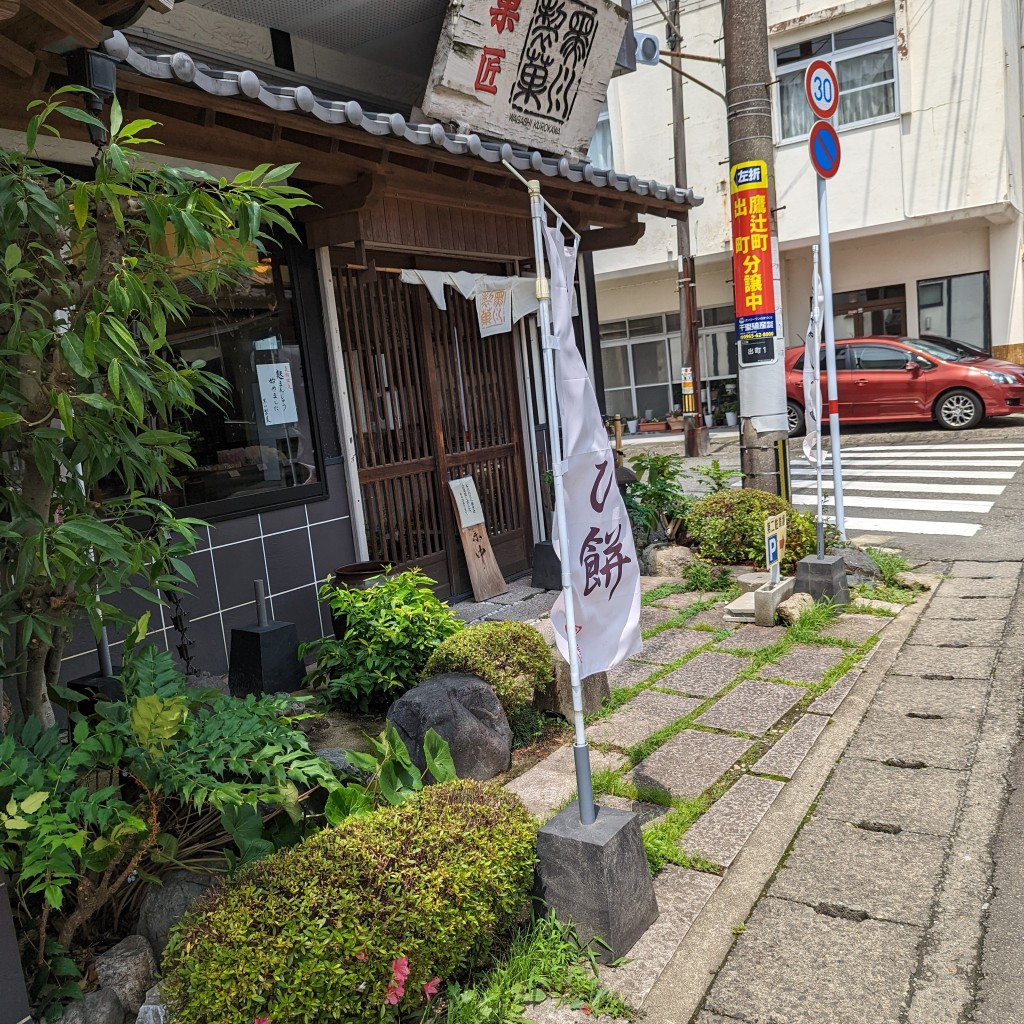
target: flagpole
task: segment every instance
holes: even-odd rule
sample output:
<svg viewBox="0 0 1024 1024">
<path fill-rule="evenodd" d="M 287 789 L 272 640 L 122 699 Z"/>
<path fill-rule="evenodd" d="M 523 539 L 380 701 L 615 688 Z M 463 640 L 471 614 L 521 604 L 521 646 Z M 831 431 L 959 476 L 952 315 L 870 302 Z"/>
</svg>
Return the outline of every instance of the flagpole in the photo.
<svg viewBox="0 0 1024 1024">
<path fill-rule="evenodd" d="M 565 615 L 575 732 L 574 754 L 580 822 L 585 825 L 593 824 L 596 819 L 589 748 L 586 741 L 579 659 L 576 655 L 577 644 L 575 614 L 569 553 L 564 549 L 568 533 L 565 511 L 560 424 L 556 392 L 554 347 L 560 342 L 552 333 L 550 286 L 545 270 L 543 230 L 546 225 L 545 206 L 538 180 L 529 180 L 527 184 L 530 203 L 537 275 L 536 292 L 539 304 L 538 317 L 542 344 L 548 425 L 554 492 L 554 513 L 561 546 L 560 557 L 562 589 Z"/>
</svg>

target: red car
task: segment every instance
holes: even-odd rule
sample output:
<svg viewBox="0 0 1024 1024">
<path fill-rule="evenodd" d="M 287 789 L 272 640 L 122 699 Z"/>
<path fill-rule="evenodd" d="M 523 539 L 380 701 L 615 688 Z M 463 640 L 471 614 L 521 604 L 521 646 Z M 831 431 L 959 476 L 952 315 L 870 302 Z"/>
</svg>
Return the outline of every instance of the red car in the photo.
<svg viewBox="0 0 1024 1024">
<path fill-rule="evenodd" d="M 836 343 L 836 369 L 840 422 L 857 423 L 933 420 L 946 430 L 975 428 L 985 417 L 1005 415 L 1021 410 L 1024 397 L 1024 367 L 993 358 L 982 351 L 949 339 L 927 336 L 923 338 L 870 337 L 843 340 Z M 804 432 L 803 364 L 804 348 L 796 347 L 786 350 L 787 407 L 791 437 Z M 821 354 L 821 382 L 823 398 L 823 421 L 827 421 L 824 347 Z"/>
</svg>

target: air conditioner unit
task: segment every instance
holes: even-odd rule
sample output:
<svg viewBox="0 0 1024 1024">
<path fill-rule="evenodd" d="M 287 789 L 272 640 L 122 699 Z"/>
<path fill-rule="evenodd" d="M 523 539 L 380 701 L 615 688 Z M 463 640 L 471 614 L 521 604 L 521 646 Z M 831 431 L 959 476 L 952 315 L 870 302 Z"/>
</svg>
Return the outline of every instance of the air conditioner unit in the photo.
<svg viewBox="0 0 1024 1024">
<path fill-rule="evenodd" d="M 636 45 L 635 58 L 638 65 L 655 66 L 659 64 L 660 58 L 661 42 L 658 36 L 646 33 L 634 32 Z"/>
</svg>

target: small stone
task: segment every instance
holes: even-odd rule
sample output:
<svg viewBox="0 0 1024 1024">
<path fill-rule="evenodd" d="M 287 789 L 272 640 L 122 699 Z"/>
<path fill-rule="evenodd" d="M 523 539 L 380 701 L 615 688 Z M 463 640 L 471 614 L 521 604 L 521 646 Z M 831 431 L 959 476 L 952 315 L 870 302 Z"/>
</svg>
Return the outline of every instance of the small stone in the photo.
<svg viewBox="0 0 1024 1024">
<path fill-rule="evenodd" d="M 147 992 L 145 1002 L 140 1009 L 135 1024 L 167 1024 L 169 1017 L 167 1008 L 162 999 L 159 985 L 155 985 Z"/>
<path fill-rule="evenodd" d="M 86 993 L 83 999 L 67 1006 L 56 1024 L 123 1024 L 125 1017 L 125 1009 L 116 992 L 108 988 Z"/>
<path fill-rule="evenodd" d="M 512 733 L 505 714 L 493 689 L 478 677 L 462 673 L 445 673 L 430 678 L 407 692 L 392 705 L 387 716 L 407 748 L 412 761 L 422 770 L 426 767 L 423 746 L 425 733 L 432 728 L 448 743 L 458 777 L 485 781 L 509 769 L 511 762 Z"/>
<path fill-rule="evenodd" d="M 901 572 L 896 574 L 895 578 L 895 582 L 897 586 L 917 591 L 927 591 L 932 589 L 934 585 L 934 580 L 930 577 L 922 574 L 911 572 Z"/>
<path fill-rule="evenodd" d="M 836 547 L 829 549 L 828 554 L 842 556 L 848 573 L 854 576 L 858 582 L 864 582 L 882 579 L 882 574 L 875 562 L 865 553 L 855 548 L 849 547 Z"/>
<path fill-rule="evenodd" d="M 156 962 L 150 943 L 141 935 L 131 935 L 95 959 L 94 965 L 98 981 L 103 989 L 114 991 L 124 1011 L 137 1013 L 154 981 Z"/>
<path fill-rule="evenodd" d="M 663 542 L 653 544 L 644 549 L 641 558 L 645 575 L 652 576 L 679 577 L 683 568 L 693 562 L 695 558 L 690 549 L 684 546 Z"/>
<path fill-rule="evenodd" d="M 814 601 L 810 594 L 802 593 L 795 593 L 778 606 L 778 615 L 782 622 L 788 625 L 795 624 L 802 614 L 814 607 Z"/>
</svg>

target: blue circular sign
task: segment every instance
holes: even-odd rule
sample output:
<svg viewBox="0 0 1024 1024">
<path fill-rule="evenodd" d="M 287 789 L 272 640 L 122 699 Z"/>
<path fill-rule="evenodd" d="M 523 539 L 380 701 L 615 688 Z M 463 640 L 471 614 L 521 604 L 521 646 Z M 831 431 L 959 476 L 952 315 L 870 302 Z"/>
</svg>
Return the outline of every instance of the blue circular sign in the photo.
<svg viewBox="0 0 1024 1024">
<path fill-rule="evenodd" d="M 812 165 L 819 176 L 825 179 L 830 179 L 835 175 L 839 167 L 841 159 L 841 153 L 838 135 L 832 125 L 825 121 L 817 121 L 811 130 L 809 140 L 809 154 Z"/>
</svg>

